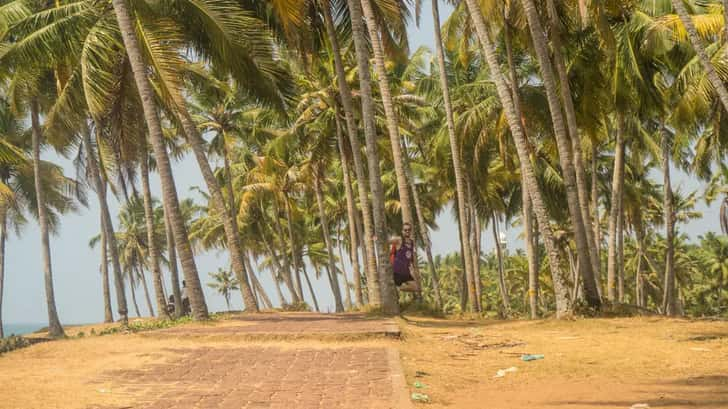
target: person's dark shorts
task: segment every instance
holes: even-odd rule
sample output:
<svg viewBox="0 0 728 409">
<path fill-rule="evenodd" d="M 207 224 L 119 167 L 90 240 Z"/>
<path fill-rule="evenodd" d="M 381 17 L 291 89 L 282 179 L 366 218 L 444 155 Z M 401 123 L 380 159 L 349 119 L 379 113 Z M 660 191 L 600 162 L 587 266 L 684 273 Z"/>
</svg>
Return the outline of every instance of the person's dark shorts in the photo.
<svg viewBox="0 0 728 409">
<path fill-rule="evenodd" d="M 412 281 L 415 279 L 408 273 L 401 273 L 395 272 L 394 275 L 394 279 L 396 286 L 399 286 L 407 282 Z"/>
</svg>

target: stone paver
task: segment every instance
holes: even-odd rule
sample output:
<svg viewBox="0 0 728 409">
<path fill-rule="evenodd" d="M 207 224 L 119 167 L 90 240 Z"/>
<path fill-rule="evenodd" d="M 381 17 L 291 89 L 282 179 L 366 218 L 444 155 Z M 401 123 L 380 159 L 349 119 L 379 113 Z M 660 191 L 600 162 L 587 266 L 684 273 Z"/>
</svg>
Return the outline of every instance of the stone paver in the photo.
<svg viewBox="0 0 728 409">
<path fill-rule="evenodd" d="M 358 345 L 354 343 L 307 346 L 306 342 L 284 347 L 259 343 L 247 346 L 242 341 L 239 347 L 230 348 L 208 344 L 198 347 L 166 350 L 173 353 L 174 358 L 163 363 L 133 370 L 109 371 L 95 381 L 105 384 L 112 384 L 117 391 L 134 396 L 137 403 L 133 406 L 121 406 L 145 409 L 193 408 L 198 409 L 251 409 L 255 408 L 282 409 L 405 409 L 411 407 L 396 348 L 385 346 Z M 306 334 L 364 333 L 368 331 L 381 332 L 394 322 L 383 320 L 370 320 L 351 314 L 331 316 L 316 314 L 268 314 L 240 318 L 240 325 L 183 329 L 175 329 L 175 333 L 197 332 L 248 331 L 253 333 Z"/>
</svg>

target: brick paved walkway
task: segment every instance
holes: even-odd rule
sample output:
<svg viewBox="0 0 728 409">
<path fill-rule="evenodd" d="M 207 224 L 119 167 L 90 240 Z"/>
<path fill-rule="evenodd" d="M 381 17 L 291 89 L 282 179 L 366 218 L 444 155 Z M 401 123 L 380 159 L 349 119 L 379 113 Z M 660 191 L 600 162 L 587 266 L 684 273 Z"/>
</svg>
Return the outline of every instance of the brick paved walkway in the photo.
<svg viewBox="0 0 728 409">
<path fill-rule="evenodd" d="M 178 408 L 243 409 L 261 408 L 278 409 L 405 409 L 411 407 L 397 352 L 393 347 L 364 344 L 354 342 L 308 345 L 304 342 L 282 346 L 259 344 L 246 346 L 242 341 L 239 347 L 223 347 L 208 343 L 198 347 L 179 349 L 166 349 L 175 356 L 166 362 L 132 370 L 109 371 L 95 381 L 132 395 L 137 403 L 132 406 L 118 406 L 115 408 L 166 409 Z M 368 320 L 358 315 L 282 314 L 267 314 L 237 318 L 220 326 L 159 331 L 157 335 L 193 333 L 200 335 L 222 333 L 301 334 L 371 333 L 379 334 L 393 331 L 397 324 L 387 320 Z"/>
</svg>

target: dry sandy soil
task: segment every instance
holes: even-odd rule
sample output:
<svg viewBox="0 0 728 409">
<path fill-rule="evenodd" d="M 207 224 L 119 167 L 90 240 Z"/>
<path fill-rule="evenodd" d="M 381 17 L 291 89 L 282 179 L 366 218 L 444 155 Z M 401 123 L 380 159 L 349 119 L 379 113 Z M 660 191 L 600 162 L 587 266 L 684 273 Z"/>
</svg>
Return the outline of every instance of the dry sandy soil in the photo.
<svg viewBox="0 0 728 409">
<path fill-rule="evenodd" d="M 636 404 L 648 404 L 650 408 L 728 408 L 728 322 L 669 320 L 657 318 L 603 319 L 567 321 L 513 321 L 469 322 L 412 318 L 404 320 L 405 342 L 400 350 L 409 385 L 418 380 L 428 386 L 422 390 L 431 397 L 431 407 L 508 409 L 513 408 L 629 408 Z M 545 355 L 543 360 L 524 362 L 519 357 L 524 353 Z M 518 368 L 501 378 L 494 378 L 498 369 Z M 417 371 L 426 372 L 417 377 Z"/>
<path fill-rule="evenodd" d="M 173 362 L 176 350 L 203 348 L 228 349 L 256 347 L 278 350 L 332 348 L 398 348 L 410 392 L 421 392 L 429 395 L 430 403 L 416 406 L 424 408 L 477 408 L 500 409 L 523 408 L 629 408 L 636 404 L 648 404 L 650 408 L 728 408 L 728 322 L 669 320 L 657 318 L 603 319 L 564 321 L 463 321 L 409 317 L 398 320 L 403 332 L 403 340 L 381 339 L 332 340 L 300 339 L 291 341 L 216 337 L 212 339 L 185 337 L 183 331 L 211 326 L 194 324 L 177 327 L 170 337 L 153 334 L 121 334 L 44 343 L 0 356 L 0 408 L 54 408 L 65 409 L 99 407 L 133 407 L 134 390 L 120 389 L 103 375 L 113 371 L 143 371 Z M 522 353 L 544 354 L 544 360 L 524 362 L 519 358 Z M 511 367 L 518 368 L 501 378 L 494 378 L 496 371 Z M 418 381 L 425 385 L 421 390 L 412 386 Z M 212 324 L 226 329 L 230 322 Z"/>
</svg>

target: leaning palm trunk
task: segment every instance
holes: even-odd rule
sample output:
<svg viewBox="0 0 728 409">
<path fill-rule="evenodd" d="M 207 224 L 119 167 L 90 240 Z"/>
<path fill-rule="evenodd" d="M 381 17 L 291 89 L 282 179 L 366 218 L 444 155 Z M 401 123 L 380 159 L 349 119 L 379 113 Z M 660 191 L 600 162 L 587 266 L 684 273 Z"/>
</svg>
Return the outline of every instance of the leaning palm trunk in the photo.
<svg viewBox="0 0 728 409">
<path fill-rule="evenodd" d="M 562 53 L 561 23 L 553 0 L 548 0 L 548 12 L 550 20 L 551 38 L 554 61 L 557 69 L 562 100 L 573 152 L 574 165 L 577 191 L 586 240 L 588 245 L 592 272 L 594 278 L 593 283 L 584 281 L 585 291 L 595 293 L 598 300 L 599 294 L 596 276 L 599 276 L 599 262 L 594 235 L 590 227 L 592 223 L 589 207 L 589 200 L 585 167 L 582 153 L 581 140 L 576 119 L 576 115 L 564 57 Z"/>
<path fill-rule="evenodd" d="M 342 312 L 344 311 L 336 266 L 334 259 L 334 253 L 333 246 L 331 242 L 331 237 L 329 233 L 328 222 L 325 209 L 320 177 L 320 169 L 315 165 L 314 172 L 314 187 L 316 199 L 319 211 L 320 222 L 324 239 L 327 249 L 327 255 L 330 285 L 334 296 L 336 312 Z"/>
<path fill-rule="evenodd" d="M 494 212 L 493 213 L 491 219 L 494 242 L 498 265 L 498 283 L 504 310 L 504 316 L 508 317 L 510 313 L 510 301 L 507 287 L 505 279 L 505 275 L 503 261 L 503 256 L 500 241 L 497 223 L 497 219 Z"/>
<path fill-rule="evenodd" d="M 530 313 L 531 319 L 538 319 L 538 275 L 539 269 L 536 254 L 537 250 L 537 246 L 534 242 L 533 227 L 533 220 L 531 200 L 525 187 L 525 182 L 522 177 L 522 197 L 523 205 L 522 209 L 523 215 L 524 238 L 528 263 L 528 281 L 529 285 L 528 289 Z"/>
<path fill-rule="evenodd" d="M 168 214 L 188 290 L 191 308 L 193 317 L 199 320 L 208 318 L 208 312 L 191 246 L 181 212 L 173 175 L 162 132 L 161 122 L 155 104 L 154 92 L 147 77 L 147 72 L 140 46 L 136 35 L 131 13 L 125 0 L 113 0 L 112 2 L 123 41 L 130 63 L 139 95 L 142 102 L 143 111 L 160 176 L 165 213 Z"/>
<path fill-rule="evenodd" d="M 671 0 L 673 6 L 684 26 L 687 32 L 688 37 L 693 48 L 696 53 L 709 81 L 715 90 L 724 108 L 728 111 L 728 90 L 724 83 L 718 75 L 711 61 L 704 48 L 695 26 L 683 3 L 683 0 Z"/>
<path fill-rule="evenodd" d="M 483 53 L 486 59 L 508 122 L 517 150 L 522 173 L 527 181 L 527 189 L 530 195 L 549 259 L 552 275 L 558 318 L 568 313 L 570 308 L 568 290 L 560 264 L 558 251 L 555 245 L 553 233 L 550 226 L 550 221 L 532 165 L 529 158 L 528 147 L 521 123 L 514 106 L 512 96 L 501 71 L 495 48 L 489 36 L 481 10 L 477 0 L 466 0 L 467 7 L 474 23 Z"/>
<path fill-rule="evenodd" d="M 470 255 L 472 271 L 471 278 L 471 282 L 474 288 L 473 296 L 475 297 L 474 302 L 471 297 L 471 303 L 474 307 L 474 310 L 478 312 L 482 311 L 482 302 L 481 298 L 482 292 L 482 286 L 479 268 L 479 252 L 477 235 L 480 234 L 480 228 L 474 206 L 475 202 L 470 178 L 466 177 L 466 189 L 468 204 L 466 207 L 468 216 L 468 222 L 466 223 L 468 235 L 468 240 L 465 246 L 466 250 Z"/>
<path fill-rule="evenodd" d="M 665 262 L 664 289 L 662 304 L 662 309 L 665 315 L 677 315 L 676 302 L 674 256 L 674 239 L 675 235 L 674 220 L 673 195 L 671 187 L 670 158 L 671 144 L 669 140 L 670 136 L 667 130 L 663 129 L 662 154 L 662 165 L 664 177 L 664 194 L 663 205 L 666 241 Z"/>
<path fill-rule="evenodd" d="M 141 317 L 140 311 L 137 300 L 136 295 L 134 281 L 132 277 L 130 276 L 134 273 L 130 272 L 128 272 L 129 280 L 129 285 L 131 293 L 132 299 L 133 304 L 135 311 L 137 317 Z"/>
<path fill-rule="evenodd" d="M 451 156 L 452 157 L 456 191 L 457 196 L 459 232 L 462 240 L 464 241 L 468 234 L 467 225 L 467 206 L 465 198 L 465 185 L 458 141 L 455 131 L 454 117 L 451 100 L 441 34 L 438 0 L 432 0 L 433 26 L 435 38 L 435 46 L 441 90 L 443 97 L 443 103 L 445 110 Z M 466 276 L 475 277 L 472 263 L 469 249 L 464 248 L 463 256 Z M 473 293 L 472 300 L 476 291 L 474 284 L 472 287 L 468 286 L 468 291 Z M 472 302 L 470 307 L 473 308 Z"/>
<path fill-rule="evenodd" d="M 403 222 L 413 225 L 409 188 L 403 158 L 406 154 L 403 148 L 398 121 L 394 107 L 394 103 L 385 65 L 385 59 L 383 47 L 379 35 L 380 28 L 372 7 L 371 0 L 361 0 L 362 7 L 374 57 L 374 66 L 377 77 L 389 135 L 399 196 L 400 206 Z"/>
<path fill-rule="evenodd" d="M 290 199 L 287 194 L 284 194 L 284 206 L 287 223 L 289 242 L 291 250 L 291 258 L 293 270 L 292 275 L 293 275 L 295 290 L 301 300 L 304 300 L 303 291 L 301 281 L 300 269 L 298 264 L 297 243 L 294 235 L 293 228 L 292 213 L 290 203 Z"/>
<path fill-rule="evenodd" d="M 369 70 L 369 57 L 367 42 L 363 27 L 361 5 L 358 0 L 347 0 L 351 18 L 351 27 L 357 58 L 357 62 L 360 85 L 360 96 L 362 103 L 362 114 L 367 155 L 374 227 L 374 236 L 365 237 L 365 240 L 377 240 L 374 244 L 380 246 L 377 253 L 378 265 L 378 289 L 383 312 L 390 314 L 399 314 L 399 306 L 393 278 L 392 267 L 388 259 L 389 248 L 386 239 L 387 235 L 384 202 L 384 194 L 381 179 L 375 120 L 375 113 L 371 87 L 371 80 Z M 369 293 L 370 301 L 374 304 L 377 296 L 373 293 Z M 370 290 L 376 283 L 370 283 Z M 350 134 L 350 140 L 355 140 Z"/>
<path fill-rule="evenodd" d="M 274 272 L 272 272 L 274 276 L 275 281 L 278 282 L 276 277 L 278 276 L 282 278 L 288 290 L 291 295 L 291 302 L 295 304 L 301 301 L 295 292 L 293 284 L 289 274 L 287 274 L 283 266 L 279 262 L 277 253 L 273 249 L 269 242 L 264 235 L 260 235 L 266 248 L 271 257 L 271 261 L 276 271 L 278 271 L 278 275 L 276 276 Z"/>
<path fill-rule="evenodd" d="M 102 229 L 108 252 L 108 256 L 110 256 L 114 277 L 118 308 L 118 311 L 122 325 L 126 325 L 128 320 L 127 304 L 123 287 L 123 275 L 119 259 L 116 237 L 113 226 L 107 200 L 106 189 L 106 184 L 101 180 L 99 165 L 97 161 L 98 156 L 93 148 L 90 131 L 86 130 L 83 133 L 85 151 L 89 169 L 99 203 L 101 214 Z"/>
<path fill-rule="evenodd" d="M 109 277 L 108 266 L 107 243 L 105 229 L 102 228 L 100 237 L 101 257 L 101 262 L 100 267 L 102 278 L 102 289 L 104 301 L 104 323 L 113 323 L 113 313 L 111 303 Z M 100 223 L 103 227 L 103 222 L 101 218 Z"/>
<path fill-rule="evenodd" d="M 545 88 L 561 165 L 569 212 L 574 230 L 574 236 L 581 275 L 584 283 L 586 300 L 593 307 L 599 307 L 601 302 L 596 287 L 585 226 L 582 214 L 579 191 L 577 187 L 576 175 L 572 159 L 573 139 L 578 143 L 578 134 L 574 117 L 574 134 L 577 138 L 571 138 L 567 132 L 553 69 L 543 28 L 533 0 L 520 0 L 527 18 L 538 61 L 543 82 Z M 568 78 L 561 84 L 568 87 Z M 563 97 L 570 99 L 570 94 Z"/>
<path fill-rule="evenodd" d="M 315 310 L 316 312 L 320 312 L 320 310 L 316 295 L 311 283 L 309 275 L 308 275 L 305 263 L 302 263 L 304 277 L 307 283 L 314 305 Z"/>
<path fill-rule="evenodd" d="M 3 205 L 0 209 L 0 339 L 4 338 L 2 315 L 2 307 L 4 287 L 5 259 L 5 253 L 7 233 L 6 231 L 7 227 L 7 208 Z"/>
<path fill-rule="evenodd" d="M 340 155 L 340 162 L 342 167 L 343 181 L 345 190 L 347 209 L 348 227 L 350 240 L 349 253 L 353 272 L 354 290 L 356 306 L 363 307 L 363 298 L 361 284 L 361 276 L 357 246 L 358 236 L 357 238 L 356 220 L 357 214 L 349 168 L 349 162 L 344 147 L 344 140 L 340 122 L 337 114 L 336 127 L 337 143 Z"/>
<path fill-rule="evenodd" d="M 618 115 L 614 168 L 612 181 L 611 204 L 609 219 L 608 244 L 607 288 L 607 296 L 610 302 L 616 301 L 617 297 L 616 291 L 617 289 L 617 230 L 618 219 L 620 210 L 619 205 L 624 182 L 624 159 L 625 155 L 624 128 L 624 119 L 621 115 Z"/>
<path fill-rule="evenodd" d="M 46 212 L 44 192 L 41 183 L 40 168 L 41 164 L 40 159 L 40 141 L 42 137 L 42 132 L 39 121 L 39 110 L 37 100 L 33 99 L 31 103 L 32 145 L 32 154 L 36 200 L 37 204 L 38 218 L 41 236 L 42 256 L 48 317 L 48 335 L 54 338 L 61 337 L 65 335 L 57 313 L 55 299 L 52 272 L 51 252 L 50 247 L 48 218 Z"/>
<path fill-rule="evenodd" d="M 269 310 L 273 308 L 271 301 L 265 290 L 258 279 L 253 270 L 248 266 L 250 280 L 255 289 L 257 294 L 261 301 L 265 309 L 269 309 Z"/>
<path fill-rule="evenodd" d="M 232 215 L 232 210 L 227 207 L 219 184 L 212 170 L 204 150 L 204 141 L 183 102 L 177 105 L 178 115 L 183 127 L 186 138 L 191 147 L 211 196 L 211 202 L 216 211 L 220 214 L 230 256 L 232 267 L 236 275 L 241 281 L 239 285 L 243 295 L 244 307 L 247 311 L 258 312 L 258 307 L 245 271 L 239 234 L 235 219 Z M 235 194 L 231 191 L 231 195 Z"/>
<path fill-rule="evenodd" d="M 304 301 L 301 293 L 300 297 L 298 291 L 296 291 L 295 284 L 292 277 L 291 266 L 292 262 L 288 252 L 284 249 L 282 257 L 283 261 L 282 269 L 279 272 L 283 280 L 291 295 L 292 304 L 294 304 Z M 274 198 L 273 203 L 273 226 L 276 234 L 282 243 L 285 242 L 283 230 L 278 216 L 280 212 L 278 208 L 278 202 L 277 198 Z"/>
<path fill-rule="evenodd" d="M 624 230 L 624 219 L 623 194 L 620 198 L 618 223 L 617 226 L 617 259 L 618 263 L 617 286 L 617 298 L 620 303 L 624 303 Z"/>
<path fill-rule="evenodd" d="M 344 265 L 343 248 L 343 242 L 341 239 L 341 235 L 339 230 L 337 237 L 338 244 L 337 246 L 339 254 L 339 272 L 340 270 L 344 280 L 345 298 L 345 307 L 348 311 L 352 308 L 351 285 L 348 279 Z"/>
<path fill-rule="evenodd" d="M 365 168 L 361 155 L 361 149 L 354 114 L 354 107 L 350 88 L 346 82 L 346 75 L 341 56 L 340 49 L 331 14 L 330 6 L 326 0 L 323 6 L 323 11 L 327 34 L 331 43 L 338 86 L 345 117 L 347 132 L 351 148 L 363 222 L 363 229 L 362 246 L 367 279 L 369 303 L 374 306 L 380 306 L 381 302 L 375 245 L 373 238 L 375 229 L 372 223 L 372 210 L 368 198 Z M 357 293 L 358 301 L 361 297 L 361 286 L 360 281 L 356 284 L 359 289 Z M 345 158 L 342 152 L 342 167 Z M 350 183 L 346 183 L 347 188 L 350 189 Z M 361 27 L 360 21 L 357 26 Z"/>
<path fill-rule="evenodd" d="M 181 296 L 181 291 L 178 270 L 177 263 L 176 248 L 174 240 L 174 237 L 170 223 L 166 213 L 164 215 L 164 220 L 167 243 L 168 257 L 168 261 L 171 279 L 174 302 L 175 310 L 175 317 L 179 318 L 184 314 Z"/>
<path fill-rule="evenodd" d="M 146 146 L 144 146 L 141 157 L 140 163 L 144 210 L 147 233 L 147 245 L 149 253 L 149 260 L 151 264 L 151 270 L 157 308 L 160 316 L 168 317 L 167 304 L 164 293 L 161 270 L 159 245 L 156 240 L 155 236 L 154 217 L 152 205 L 152 198 L 149 180 L 149 159 Z"/>
<path fill-rule="evenodd" d="M 598 290 L 601 298 L 603 291 L 601 285 L 601 232 L 599 206 L 598 179 L 597 157 L 598 153 L 596 142 L 593 138 L 591 142 L 592 148 L 592 173 L 591 177 L 592 181 L 591 194 L 593 221 L 594 241 L 596 245 L 595 252 L 599 264 L 599 268 L 595 270 L 595 278 Z"/>
<path fill-rule="evenodd" d="M 155 316 L 155 312 L 154 312 L 147 284 L 143 266 L 140 264 L 138 267 L 139 276 L 143 287 L 145 298 L 150 316 L 153 317 Z"/>
<path fill-rule="evenodd" d="M 523 173 L 521 179 L 523 223 L 525 244 L 529 269 L 529 273 L 528 277 L 529 287 L 528 293 L 531 318 L 534 319 L 538 318 L 538 275 L 539 269 L 537 255 L 538 248 L 534 233 L 533 224 L 533 215 L 532 204 L 528 190 L 528 184 Z M 511 92 L 516 113 L 520 118 L 522 114 L 520 103 L 519 84 L 514 62 L 511 41 L 510 31 L 511 29 L 508 17 L 504 12 L 504 40 L 511 83 Z"/>
</svg>

